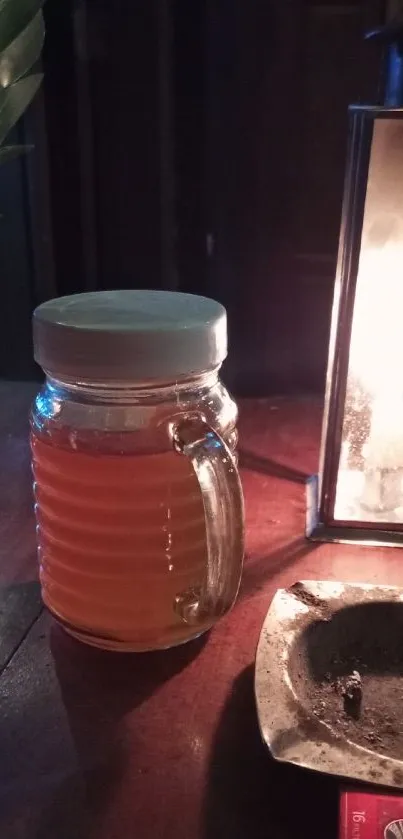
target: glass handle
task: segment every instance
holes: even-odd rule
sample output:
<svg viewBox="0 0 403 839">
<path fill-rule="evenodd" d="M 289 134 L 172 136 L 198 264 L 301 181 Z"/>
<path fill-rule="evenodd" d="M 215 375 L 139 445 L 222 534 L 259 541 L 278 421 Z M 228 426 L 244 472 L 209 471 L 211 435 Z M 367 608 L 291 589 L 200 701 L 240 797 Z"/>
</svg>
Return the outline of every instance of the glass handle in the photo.
<svg viewBox="0 0 403 839">
<path fill-rule="evenodd" d="M 172 425 L 170 430 L 174 448 L 179 453 L 189 458 L 199 482 L 204 506 L 207 542 L 207 565 L 205 579 L 201 587 L 189 589 L 178 594 L 175 600 L 175 611 L 187 624 L 200 625 L 219 617 L 229 610 L 237 596 L 241 576 L 244 551 L 244 509 L 241 483 L 234 455 L 226 443 L 202 417 L 188 417 Z"/>
</svg>

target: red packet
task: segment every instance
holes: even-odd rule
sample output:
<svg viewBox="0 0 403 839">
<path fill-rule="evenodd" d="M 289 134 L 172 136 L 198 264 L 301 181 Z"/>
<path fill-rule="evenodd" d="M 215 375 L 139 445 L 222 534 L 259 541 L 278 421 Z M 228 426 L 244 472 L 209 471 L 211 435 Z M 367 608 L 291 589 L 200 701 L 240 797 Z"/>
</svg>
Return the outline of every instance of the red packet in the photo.
<svg viewBox="0 0 403 839">
<path fill-rule="evenodd" d="M 403 795 L 394 795 L 381 794 L 374 790 L 368 791 L 346 790 L 341 793 L 340 802 L 340 822 L 339 839 L 403 839 Z"/>
</svg>

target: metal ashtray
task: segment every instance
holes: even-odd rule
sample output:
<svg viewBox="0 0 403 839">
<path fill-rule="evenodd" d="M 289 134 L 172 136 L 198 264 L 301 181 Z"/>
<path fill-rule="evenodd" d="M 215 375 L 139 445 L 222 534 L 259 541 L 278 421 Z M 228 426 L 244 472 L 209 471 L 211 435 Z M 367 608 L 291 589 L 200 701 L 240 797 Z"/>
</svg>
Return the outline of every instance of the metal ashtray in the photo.
<svg viewBox="0 0 403 839">
<path fill-rule="evenodd" d="M 275 759 L 315 770 L 362 781 L 403 788 L 403 589 L 368 585 L 309 581 L 297 583 L 289 589 L 277 591 L 264 622 L 257 650 L 255 688 L 258 716 L 262 735 Z"/>
</svg>

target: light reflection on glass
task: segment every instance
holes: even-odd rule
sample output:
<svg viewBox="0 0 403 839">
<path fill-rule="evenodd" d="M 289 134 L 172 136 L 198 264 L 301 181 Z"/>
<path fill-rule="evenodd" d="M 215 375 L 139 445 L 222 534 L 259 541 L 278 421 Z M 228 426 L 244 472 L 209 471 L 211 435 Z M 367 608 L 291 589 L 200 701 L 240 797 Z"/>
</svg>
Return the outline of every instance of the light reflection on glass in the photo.
<svg viewBox="0 0 403 839">
<path fill-rule="evenodd" d="M 370 163 L 352 327 L 342 441 L 336 491 L 335 520 L 388 523 L 403 522 L 403 227 L 403 125 L 399 120 L 382 119 L 375 121 Z"/>
</svg>

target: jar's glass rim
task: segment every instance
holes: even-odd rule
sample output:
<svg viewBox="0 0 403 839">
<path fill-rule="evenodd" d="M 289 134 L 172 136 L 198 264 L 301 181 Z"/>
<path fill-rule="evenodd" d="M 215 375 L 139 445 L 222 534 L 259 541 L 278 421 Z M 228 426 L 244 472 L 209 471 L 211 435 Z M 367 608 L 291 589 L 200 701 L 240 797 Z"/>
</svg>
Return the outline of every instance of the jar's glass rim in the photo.
<svg viewBox="0 0 403 839">
<path fill-rule="evenodd" d="M 158 394 L 161 398 L 173 392 L 182 392 L 193 388 L 212 387 L 217 380 L 221 364 L 210 369 L 185 376 L 179 377 L 174 380 L 160 379 L 155 379 L 144 381 L 91 380 L 66 377 L 61 377 L 57 372 L 45 370 L 46 381 L 48 386 L 59 392 L 64 390 L 73 393 L 80 393 L 88 396 L 117 397 L 130 394 L 134 397 L 148 396 Z"/>
</svg>

